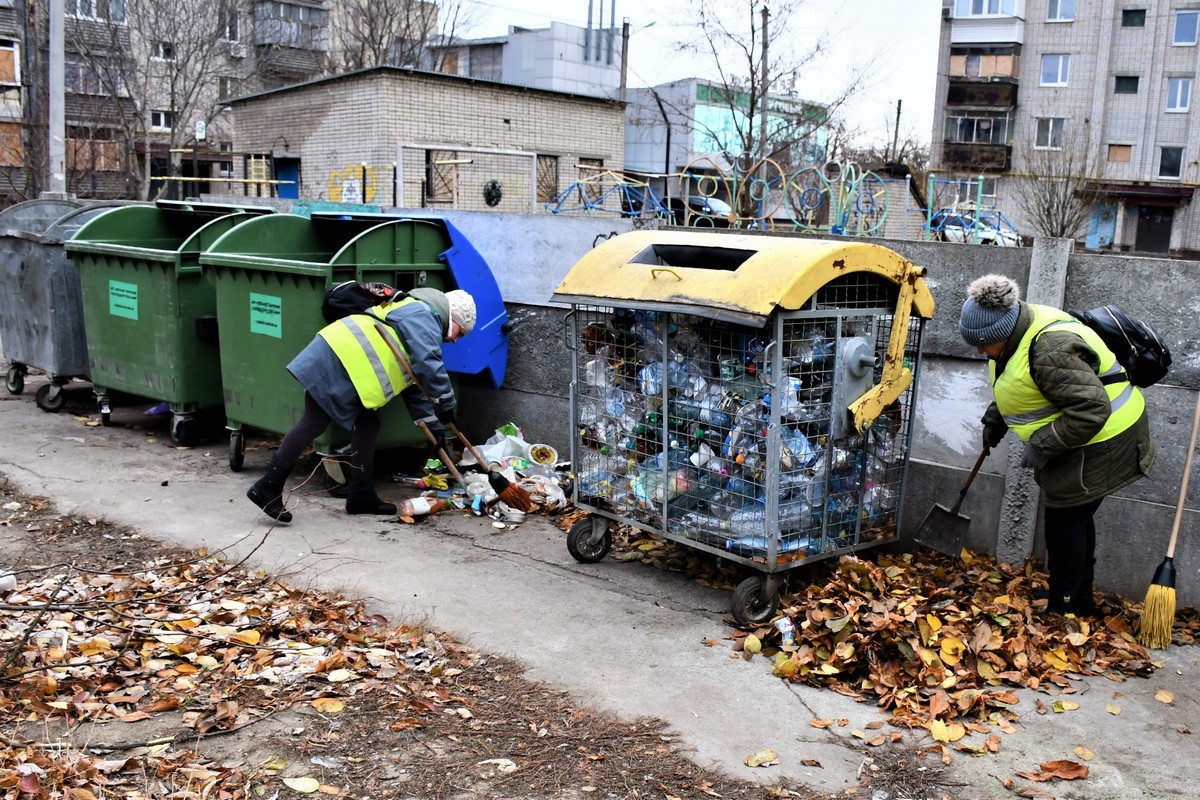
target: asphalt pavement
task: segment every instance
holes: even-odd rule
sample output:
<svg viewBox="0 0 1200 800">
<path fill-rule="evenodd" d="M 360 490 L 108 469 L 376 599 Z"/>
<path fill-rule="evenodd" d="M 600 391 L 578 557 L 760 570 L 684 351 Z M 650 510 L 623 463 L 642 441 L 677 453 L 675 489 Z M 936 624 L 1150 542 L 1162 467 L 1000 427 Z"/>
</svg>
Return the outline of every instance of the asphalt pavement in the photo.
<svg viewBox="0 0 1200 800">
<path fill-rule="evenodd" d="M 872 749 L 852 734 L 886 718 L 874 705 L 774 678 L 766 658 L 744 660 L 729 647 L 729 593 L 700 587 L 694 580 L 635 562 L 576 563 L 567 552 L 564 535 L 546 518 L 532 514 L 520 526 L 499 529 L 488 519 L 453 510 L 411 525 L 343 513 L 342 502 L 316 489 L 298 489 L 293 524 L 269 530 L 269 522 L 243 495 L 248 485 L 260 475 L 272 451 L 248 435 L 244 472 L 230 472 L 226 442 L 218 437 L 191 448 L 176 448 L 169 439 L 169 417 L 146 417 L 147 404 L 114 407 L 110 427 L 102 427 L 85 383 L 70 388 L 66 410 L 44 413 L 32 400 L 40 379 L 31 377 L 22 396 L 0 395 L 0 472 L 25 491 L 53 499 L 61 511 L 101 517 L 172 545 L 250 556 L 251 564 L 286 575 L 289 582 L 359 595 L 392 620 L 420 619 L 486 652 L 512 657 L 526 666 L 528 677 L 566 691 L 579 701 L 627 719 L 657 717 L 667 721 L 698 764 L 766 784 L 785 776 L 832 795 L 865 797 L 858 777 Z M 1076 681 L 1075 710 L 1037 714 L 1035 704 L 1048 696 L 1021 689 L 1016 733 L 1001 735 L 1000 753 L 975 757 L 955 751 L 948 773 L 955 799 L 1011 797 L 1021 787 L 1036 787 L 1051 797 L 1097 800 L 1191 797 L 1197 792 L 1184 781 L 1200 749 L 1200 650 L 1174 647 L 1154 653 L 1163 666 L 1150 678 L 1114 682 L 1099 676 Z M 1034 783 L 1015 774 L 1061 758 L 1088 764 L 1087 779 Z M 749 768 L 743 759 L 764 749 L 776 751 L 778 764 Z M 933 744 L 924 730 L 905 735 L 904 746 L 921 747 Z M 407 490 L 380 482 L 380 492 L 393 501 L 407 495 Z M 847 719 L 845 727 L 815 728 L 810 722 L 822 719 Z"/>
</svg>

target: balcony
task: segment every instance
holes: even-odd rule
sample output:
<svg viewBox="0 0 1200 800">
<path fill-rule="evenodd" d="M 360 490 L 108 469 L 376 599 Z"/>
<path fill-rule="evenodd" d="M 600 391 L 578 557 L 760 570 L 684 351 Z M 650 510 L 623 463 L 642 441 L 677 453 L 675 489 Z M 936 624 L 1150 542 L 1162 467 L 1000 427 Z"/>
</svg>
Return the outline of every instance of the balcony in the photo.
<svg viewBox="0 0 1200 800">
<path fill-rule="evenodd" d="M 951 77 L 945 103 L 949 106 L 970 106 L 994 108 L 1015 108 L 1018 103 L 1018 84 L 1009 80 L 1000 80 L 996 79 L 984 80 Z"/>
<path fill-rule="evenodd" d="M 990 43 L 1024 43 L 1024 20 L 1019 17 L 996 15 L 995 16 L 961 17 L 953 19 L 950 34 L 950 45 Z"/>
<path fill-rule="evenodd" d="M 1011 146 L 979 143 L 960 143 L 947 141 L 943 143 L 942 167 L 948 169 L 979 171 L 1008 171 L 1011 163 Z"/>
</svg>

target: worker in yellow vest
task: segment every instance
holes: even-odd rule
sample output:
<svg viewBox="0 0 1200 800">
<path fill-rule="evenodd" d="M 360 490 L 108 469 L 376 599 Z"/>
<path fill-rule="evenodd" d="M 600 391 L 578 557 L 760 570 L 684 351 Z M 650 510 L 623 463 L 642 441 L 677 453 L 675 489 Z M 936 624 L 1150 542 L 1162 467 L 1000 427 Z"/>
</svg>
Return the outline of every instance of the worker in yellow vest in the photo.
<svg viewBox="0 0 1200 800">
<path fill-rule="evenodd" d="M 1050 586 L 1045 594 L 1050 612 L 1086 614 L 1094 610 L 1093 588 L 1096 542 L 1094 516 L 1102 499 L 1146 475 L 1155 458 L 1143 393 L 1131 383 L 1115 356 L 1094 331 L 1060 309 L 1020 301 L 1017 282 L 1003 275 L 986 275 L 971 282 L 958 324 L 963 339 L 988 358 L 994 399 L 983 416 L 983 446 L 994 448 L 1011 429 L 1024 444 L 1022 466 L 1034 469 L 1034 478 L 1042 490 L 1044 535 Z"/>
<path fill-rule="evenodd" d="M 397 395 L 402 396 L 414 422 L 424 421 L 441 442 L 445 439 L 445 425 L 455 422 L 456 399 L 443 362 L 441 346 L 469 333 L 475 325 L 476 309 L 472 296 L 463 290 L 444 292 L 430 288 L 416 288 L 400 300 L 373 307 L 364 313 L 349 315 L 324 327 L 286 368 L 305 388 L 303 416 L 284 437 L 264 476 L 251 486 L 246 496 L 275 521 L 288 524 L 293 518 L 283 499 L 284 486 L 302 452 L 333 422 L 351 432 L 346 510 L 350 514 L 394 515 L 397 507 L 380 499 L 374 490 L 374 452 L 380 421 L 377 410 Z M 405 355 L 420 386 L 412 386 L 384 336 Z"/>
</svg>

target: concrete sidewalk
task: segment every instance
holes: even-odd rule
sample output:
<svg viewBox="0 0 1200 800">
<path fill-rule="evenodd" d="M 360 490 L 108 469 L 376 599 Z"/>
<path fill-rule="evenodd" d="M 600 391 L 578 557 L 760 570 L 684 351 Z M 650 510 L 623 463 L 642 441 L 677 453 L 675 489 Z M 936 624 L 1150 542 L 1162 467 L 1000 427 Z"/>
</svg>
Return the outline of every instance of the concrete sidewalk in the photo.
<svg viewBox="0 0 1200 800">
<path fill-rule="evenodd" d="M 766 658 L 743 661 L 726 646 L 729 595 L 639 563 L 577 564 L 567 553 L 564 534 L 536 515 L 515 529 L 496 530 L 488 520 L 450 511 L 411 526 L 343 514 L 340 501 L 321 493 L 300 498 L 294 524 L 268 532 L 267 520 L 243 496 L 267 462 L 271 451 L 247 449 L 245 473 L 229 471 L 226 444 L 218 439 L 190 450 L 171 447 L 167 419 L 144 417 L 140 406 L 113 409 L 113 428 L 89 427 L 83 417 L 98 418 L 86 389 L 76 389 L 63 414 L 43 413 L 31 399 L 39 381 L 32 379 L 22 397 L 0 396 L 0 471 L 24 490 L 54 499 L 61 511 L 103 517 L 174 545 L 226 550 L 232 558 L 254 551 L 251 563 L 287 576 L 288 581 L 361 595 L 394 621 L 418 616 L 483 650 L 512 657 L 528 666 L 528 677 L 567 691 L 578 700 L 629 719 L 650 715 L 668 721 L 698 764 L 764 783 L 786 776 L 831 794 L 858 786 L 858 773 L 871 749 L 850 733 L 885 717 L 872 705 L 773 678 Z M 1164 667 L 1149 678 L 1116 683 L 1097 676 L 1077 682 L 1079 710 L 1039 715 L 1034 709 L 1040 694 L 1020 690 L 1018 732 L 1002 736 L 1000 754 L 978 757 L 956 752 L 949 772 L 955 798 L 1010 798 L 1002 781 L 1014 776 L 1014 788 L 1034 785 L 1014 773 L 1037 772 L 1039 763 L 1060 759 L 1081 760 L 1073 751 L 1082 746 L 1096 753 L 1087 780 L 1035 784 L 1053 796 L 1113 800 L 1194 796 L 1183 780 L 1200 740 L 1200 653 L 1189 647 L 1156 652 Z M 779 754 L 779 765 L 757 769 L 744 766 L 742 759 L 766 747 Z M 813 719 L 848 719 L 850 724 L 822 731 L 809 725 Z M 914 747 L 933 744 L 921 730 L 905 740 Z M 1169 706 L 1153 698 L 1160 687 L 1175 694 Z"/>
</svg>

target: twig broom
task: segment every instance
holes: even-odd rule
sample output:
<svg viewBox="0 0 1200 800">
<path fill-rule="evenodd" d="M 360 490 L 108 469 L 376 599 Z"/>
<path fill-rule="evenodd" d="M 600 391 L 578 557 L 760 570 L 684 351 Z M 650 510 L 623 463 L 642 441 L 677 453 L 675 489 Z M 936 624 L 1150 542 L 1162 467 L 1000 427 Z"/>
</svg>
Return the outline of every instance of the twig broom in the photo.
<svg viewBox="0 0 1200 800">
<path fill-rule="evenodd" d="M 1173 561 L 1197 440 L 1197 435 L 1200 430 L 1200 393 L 1198 393 L 1190 440 L 1170 538 L 1166 556 L 1155 572 L 1145 598 L 1139 629 L 1138 639 L 1144 646 L 1157 649 L 1166 647 L 1171 643 L 1176 607 L 1176 592 L 1175 588 L 1176 572 Z"/>
<path fill-rule="evenodd" d="M 530 494 L 522 487 L 510 481 L 503 475 L 491 469 L 481 455 L 454 424 L 448 426 L 458 439 L 467 447 L 487 476 L 491 488 L 496 492 L 498 499 L 513 509 L 529 513 L 535 508 Z M 389 331 L 383 328 L 382 324 L 377 322 L 376 326 L 379 333 L 404 371 L 408 379 L 427 399 L 432 400 L 415 375 L 408 360 L 395 344 Z M 425 433 L 432 438 L 430 433 L 426 427 Z"/>
</svg>

